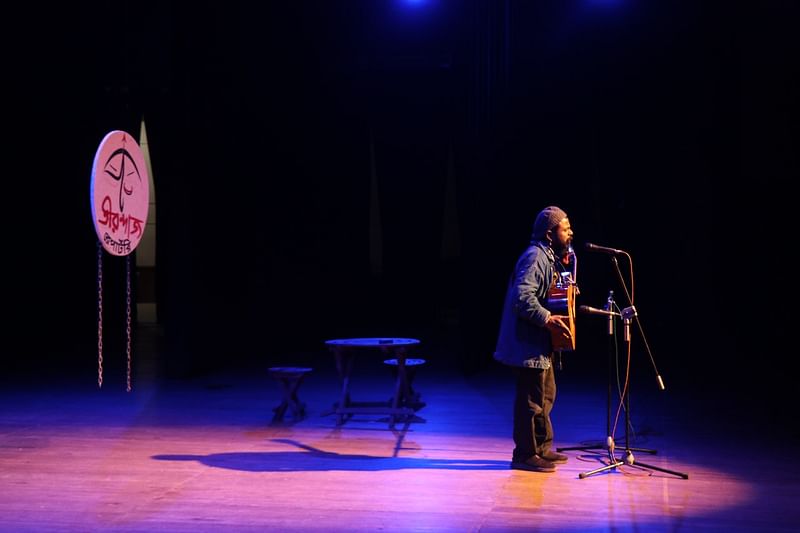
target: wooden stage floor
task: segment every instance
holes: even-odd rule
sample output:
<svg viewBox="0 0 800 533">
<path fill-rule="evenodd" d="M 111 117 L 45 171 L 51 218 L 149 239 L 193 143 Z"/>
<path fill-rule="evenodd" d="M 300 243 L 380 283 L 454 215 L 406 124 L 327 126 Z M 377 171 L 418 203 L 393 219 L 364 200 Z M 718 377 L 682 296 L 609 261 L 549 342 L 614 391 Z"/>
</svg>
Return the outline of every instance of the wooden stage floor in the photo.
<svg viewBox="0 0 800 533">
<path fill-rule="evenodd" d="M 469 377 L 434 365 L 420 370 L 414 383 L 427 403 L 415 421 L 392 428 L 379 416 L 360 415 L 337 427 L 334 416 L 322 416 L 339 394 L 331 359 L 323 359 L 300 388 L 300 397 L 307 405 L 308 417 L 298 422 L 271 423 L 272 410 L 282 394 L 264 368 L 221 372 L 204 377 L 166 380 L 134 375 L 133 392 L 125 393 L 124 378 L 108 375 L 101 390 L 92 375 L 38 381 L 34 378 L 4 383 L 0 400 L 0 527 L 3 532 L 79 532 L 400 531 L 570 531 L 583 532 L 670 531 L 800 531 L 800 473 L 796 442 L 774 435 L 748 435 L 748 422 L 735 413 L 725 412 L 712 393 L 701 397 L 671 390 L 632 394 L 630 447 L 658 453 L 634 452 L 634 460 L 687 474 L 688 478 L 629 465 L 581 478 L 579 474 L 602 467 L 605 449 L 567 451 L 571 460 L 552 475 L 510 470 L 512 380 L 502 367 Z M 606 436 L 606 382 L 602 379 L 573 376 L 567 371 L 558 374 L 559 392 L 553 416 L 558 447 L 602 444 Z M 388 370 L 377 365 L 354 373 L 353 399 L 388 400 L 392 380 Z M 619 423 L 617 446 L 624 448 L 624 423 Z"/>
</svg>

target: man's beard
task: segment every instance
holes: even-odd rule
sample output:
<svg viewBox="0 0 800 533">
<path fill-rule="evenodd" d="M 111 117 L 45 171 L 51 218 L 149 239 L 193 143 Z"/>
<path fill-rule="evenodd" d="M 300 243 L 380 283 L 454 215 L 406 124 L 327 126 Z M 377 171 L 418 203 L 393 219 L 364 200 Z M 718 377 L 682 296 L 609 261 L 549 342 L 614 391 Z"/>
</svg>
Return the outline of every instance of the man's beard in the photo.
<svg viewBox="0 0 800 533">
<path fill-rule="evenodd" d="M 554 242 L 550 245 L 556 257 L 562 258 L 568 253 L 569 249 L 569 244 L 564 244 L 560 242 Z"/>
</svg>

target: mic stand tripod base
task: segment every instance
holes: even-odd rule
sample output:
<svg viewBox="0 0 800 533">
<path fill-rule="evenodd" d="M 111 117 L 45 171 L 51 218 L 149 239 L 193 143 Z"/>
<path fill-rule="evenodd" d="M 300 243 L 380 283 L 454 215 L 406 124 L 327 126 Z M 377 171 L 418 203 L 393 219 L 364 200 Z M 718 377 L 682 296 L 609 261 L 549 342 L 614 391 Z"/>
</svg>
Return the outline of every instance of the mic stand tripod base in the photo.
<svg viewBox="0 0 800 533">
<path fill-rule="evenodd" d="M 656 466 L 638 462 L 635 459 L 631 449 L 626 449 L 625 454 L 623 459 L 617 459 L 609 449 L 609 464 L 599 468 L 586 472 L 579 473 L 579 478 L 583 479 L 589 476 L 623 466 L 634 466 L 657 471 L 677 476 L 683 479 L 689 479 L 688 474 L 663 468 Z"/>
</svg>

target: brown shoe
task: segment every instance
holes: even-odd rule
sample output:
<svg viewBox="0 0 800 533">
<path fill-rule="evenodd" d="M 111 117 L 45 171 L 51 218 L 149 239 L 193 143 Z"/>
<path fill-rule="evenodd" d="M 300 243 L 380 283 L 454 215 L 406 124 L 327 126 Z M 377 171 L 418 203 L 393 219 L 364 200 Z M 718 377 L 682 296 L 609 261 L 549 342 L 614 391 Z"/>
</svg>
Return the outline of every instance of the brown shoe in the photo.
<svg viewBox="0 0 800 533">
<path fill-rule="evenodd" d="M 555 472 L 556 468 L 555 464 L 536 455 L 535 455 L 524 461 L 512 461 L 510 465 L 511 469 L 523 470 L 535 472 Z"/>
<path fill-rule="evenodd" d="M 568 456 L 554 451 L 549 450 L 541 455 L 542 458 L 555 464 L 562 464 L 568 462 Z"/>
</svg>

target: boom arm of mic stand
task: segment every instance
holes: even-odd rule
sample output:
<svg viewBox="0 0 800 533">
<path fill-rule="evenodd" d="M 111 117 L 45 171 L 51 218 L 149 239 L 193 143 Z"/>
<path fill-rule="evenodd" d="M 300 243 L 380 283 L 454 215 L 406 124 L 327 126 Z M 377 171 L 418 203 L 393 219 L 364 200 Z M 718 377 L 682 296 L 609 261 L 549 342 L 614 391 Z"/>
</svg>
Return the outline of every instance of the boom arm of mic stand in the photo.
<svg viewBox="0 0 800 533">
<path fill-rule="evenodd" d="M 662 378 L 658 370 L 644 332 L 643 328 L 633 305 L 630 294 L 620 270 L 618 262 L 615 256 L 612 256 L 612 260 L 619 280 L 628 301 L 631 310 L 633 308 L 633 317 L 636 323 L 652 366 L 656 375 L 657 382 L 660 390 L 665 390 L 665 386 Z"/>
</svg>

